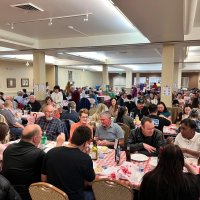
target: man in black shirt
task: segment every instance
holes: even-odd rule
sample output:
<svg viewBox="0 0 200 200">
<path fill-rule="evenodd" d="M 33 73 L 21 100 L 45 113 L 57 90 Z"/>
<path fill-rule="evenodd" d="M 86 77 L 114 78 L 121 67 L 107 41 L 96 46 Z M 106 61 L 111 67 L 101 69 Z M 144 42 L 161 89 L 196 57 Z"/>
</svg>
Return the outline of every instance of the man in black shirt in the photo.
<svg viewBox="0 0 200 200">
<path fill-rule="evenodd" d="M 95 173 L 93 169 L 93 164 L 90 156 L 85 153 L 87 145 L 91 138 L 91 130 L 86 126 L 80 126 L 75 129 L 74 133 L 71 139 L 71 143 L 66 146 L 55 148 L 49 151 L 46 156 L 43 163 L 42 172 L 42 181 L 50 183 L 64 191 L 68 196 L 70 200 L 84 200 L 84 183 L 93 181 L 95 178 Z"/>
<path fill-rule="evenodd" d="M 34 112 L 39 112 L 39 111 L 41 107 L 41 105 L 39 101 L 37 101 L 35 96 L 33 94 L 32 96 L 31 94 L 30 99 L 28 103 L 28 104 L 26 105 L 31 107 L 31 111 Z"/>
<path fill-rule="evenodd" d="M 42 136 L 42 132 L 40 127 L 36 124 L 32 125 L 26 126 L 22 134 L 22 138 L 19 143 L 15 143 L 8 146 L 5 150 L 3 154 L 3 166 L 2 171 L 3 175 L 7 178 L 19 193 L 21 196 L 23 200 L 27 200 L 31 199 L 28 190 L 29 185 L 32 183 L 40 181 L 41 179 L 40 175 L 42 163 L 45 153 L 37 147 L 39 144 Z"/>
<path fill-rule="evenodd" d="M 132 112 L 133 113 L 132 116 L 133 117 L 135 118 L 137 114 L 138 116 L 140 121 L 143 117 L 144 116 L 148 116 L 149 112 L 148 114 L 148 110 L 146 106 L 145 107 L 145 103 L 143 99 L 138 99 L 137 104 L 137 106 L 136 107 L 132 109 L 130 113 Z"/>
<path fill-rule="evenodd" d="M 164 126 L 168 126 L 172 123 L 171 122 L 168 118 L 161 117 L 157 115 L 158 109 L 157 110 L 157 105 L 153 104 L 151 104 L 151 106 L 150 104 L 148 108 L 149 112 L 149 116 L 152 120 L 154 124 L 155 128 L 156 128 L 163 132 L 163 128 Z"/>
<path fill-rule="evenodd" d="M 163 136 L 161 131 L 157 129 L 154 128 L 154 124 L 151 118 L 147 117 L 144 117 L 141 122 L 141 126 L 142 127 L 131 130 L 131 132 L 127 141 L 127 145 L 129 145 L 131 149 L 132 152 L 138 151 L 140 153 L 144 154 L 148 156 L 158 156 L 160 147 L 163 145 Z"/>
<path fill-rule="evenodd" d="M 35 182 L 41 181 L 41 170 L 42 164 L 45 154 L 42 150 L 38 148 L 42 137 L 42 131 L 39 125 L 33 124 L 34 125 L 29 125 L 24 128 L 21 138 L 20 142 L 9 145 L 5 150 L 3 154 L 3 164 L 2 173 L 10 182 L 19 193 L 23 200 L 31 200 L 28 190 L 29 185 Z M 60 135 L 57 140 L 57 146 L 61 145 L 65 140 L 64 135 Z"/>
</svg>

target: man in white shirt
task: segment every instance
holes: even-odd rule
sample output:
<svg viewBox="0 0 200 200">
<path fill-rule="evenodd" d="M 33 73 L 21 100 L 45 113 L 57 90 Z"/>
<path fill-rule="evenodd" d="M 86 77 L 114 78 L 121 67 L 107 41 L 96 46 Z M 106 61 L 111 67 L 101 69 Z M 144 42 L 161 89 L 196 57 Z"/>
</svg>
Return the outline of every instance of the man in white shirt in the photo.
<svg viewBox="0 0 200 200">
<path fill-rule="evenodd" d="M 188 118 L 187 118 L 183 120 L 182 119 L 180 129 L 181 131 L 177 136 L 175 139 L 175 140 L 174 144 L 179 146 L 182 150 L 184 154 L 184 156 L 189 157 L 196 157 L 196 158 L 200 157 L 200 134 L 196 132 L 195 133 L 196 128 L 196 124 L 195 121 Z"/>
</svg>

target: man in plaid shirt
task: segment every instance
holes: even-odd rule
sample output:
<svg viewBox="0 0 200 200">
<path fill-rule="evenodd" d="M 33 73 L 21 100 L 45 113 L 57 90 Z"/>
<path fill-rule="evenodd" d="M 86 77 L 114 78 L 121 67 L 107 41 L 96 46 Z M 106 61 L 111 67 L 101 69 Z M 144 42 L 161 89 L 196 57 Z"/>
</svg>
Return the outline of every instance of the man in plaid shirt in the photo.
<svg viewBox="0 0 200 200">
<path fill-rule="evenodd" d="M 57 136 L 62 133 L 64 133 L 64 126 L 63 122 L 59 119 L 53 117 L 54 113 L 54 109 L 53 106 L 49 105 L 48 105 L 44 108 L 44 112 L 45 116 L 43 116 L 38 119 L 36 123 L 40 126 L 43 132 L 45 131 L 47 136 L 47 139 L 53 141 L 51 140 L 56 140 Z"/>
</svg>

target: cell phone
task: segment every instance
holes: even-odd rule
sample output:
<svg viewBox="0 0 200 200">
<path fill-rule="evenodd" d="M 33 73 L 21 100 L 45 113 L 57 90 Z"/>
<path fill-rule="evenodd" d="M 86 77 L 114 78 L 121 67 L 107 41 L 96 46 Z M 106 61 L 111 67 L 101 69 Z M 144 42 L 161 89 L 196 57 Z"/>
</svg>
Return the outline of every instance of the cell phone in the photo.
<svg viewBox="0 0 200 200">
<path fill-rule="evenodd" d="M 134 112 L 130 112 L 130 116 L 133 120 L 134 118 Z"/>
</svg>

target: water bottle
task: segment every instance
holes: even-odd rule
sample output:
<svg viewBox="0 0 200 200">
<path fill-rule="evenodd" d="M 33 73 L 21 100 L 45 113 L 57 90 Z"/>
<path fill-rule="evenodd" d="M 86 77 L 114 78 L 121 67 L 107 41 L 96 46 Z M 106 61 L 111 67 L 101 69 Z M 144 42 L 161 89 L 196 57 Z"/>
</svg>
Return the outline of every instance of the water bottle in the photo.
<svg viewBox="0 0 200 200">
<path fill-rule="evenodd" d="M 140 164 L 139 162 L 138 168 L 139 172 L 143 174 L 144 172 L 144 167 L 142 161 Z"/>
<path fill-rule="evenodd" d="M 45 132 L 44 130 L 43 135 L 41 141 L 41 148 L 44 149 L 47 142 L 46 130 Z"/>
</svg>

